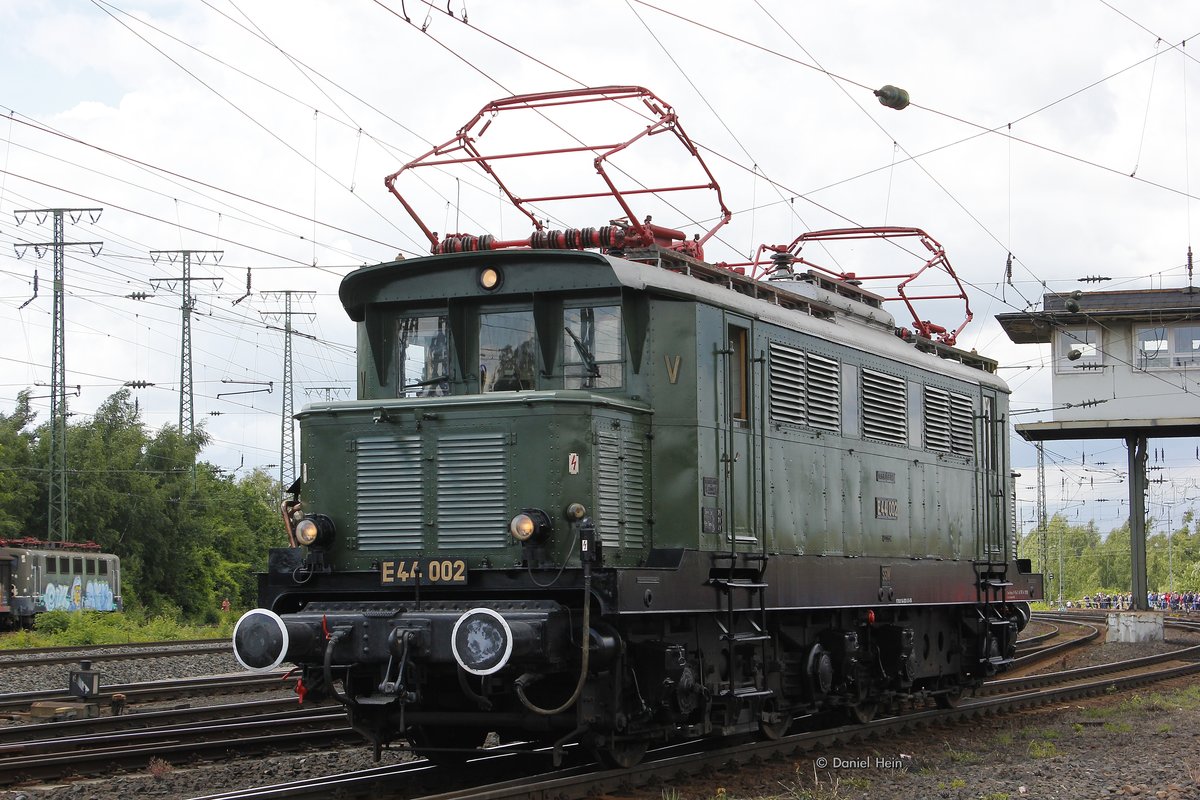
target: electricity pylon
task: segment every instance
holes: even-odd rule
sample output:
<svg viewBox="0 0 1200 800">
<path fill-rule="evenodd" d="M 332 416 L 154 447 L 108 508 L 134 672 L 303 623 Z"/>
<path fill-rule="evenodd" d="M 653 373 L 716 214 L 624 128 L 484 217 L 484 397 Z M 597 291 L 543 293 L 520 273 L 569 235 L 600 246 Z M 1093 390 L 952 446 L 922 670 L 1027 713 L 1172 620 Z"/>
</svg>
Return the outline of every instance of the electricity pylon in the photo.
<svg viewBox="0 0 1200 800">
<path fill-rule="evenodd" d="M 182 319 L 181 340 L 179 417 L 179 432 L 190 445 L 194 431 L 193 391 L 190 316 L 195 306 L 195 298 L 190 291 L 190 283 L 194 281 L 217 281 L 221 279 L 209 277 L 191 277 L 191 256 L 197 256 L 198 263 L 202 264 L 207 256 L 213 256 L 218 264 L 224 251 L 200 250 L 174 250 L 170 251 L 149 251 L 154 264 L 164 255 L 170 263 L 181 262 L 182 277 L 151 278 L 152 285 L 167 284 L 168 290 L 172 290 L 176 281 L 180 282 Z"/>
<path fill-rule="evenodd" d="M 292 316 L 316 317 L 314 312 L 300 312 L 292 310 L 292 299 L 295 294 L 311 297 L 316 293 L 312 291 L 282 290 L 270 292 L 259 292 L 264 297 L 284 301 L 284 311 L 260 311 L 264 318 L 284 319 L 284 328 L 266 326 L 271 329 L 280 330 L 284 333 L 284 371 L 282 392 L 281 447 L 279 464 L 281 492 L 285 493 L 295 479 L 295 459 L 293 403 L 292 350 L 291 341 L 293 334 L 315 340 L 315 336 L 297 331 L 292 328 Z"/>
<path fill-rule="evenodd" d="M 102 212 L 101 208 L 57 208 L 53 209 L 29 209 L 15 211 L 16 222 L 20 226 L 27 215 L 32 214 L 39 225 L 44 223 L 48 217 L 53 217 L 53 241 L 20 243 L 14 245 L 19 258 L 27 247 L 34 247 L 39 259 L 48 247 L 54 250 L 51 373 L 50 448 L 48 478 L 48 540 L 68 541 L 68 505 L 65 360 L 64 252 L 67 246 L 88 246 L 95 258 L 100 252 L 103 242 L 65 242 L 63 216 L 68 214 L 73 224 L 77 224 L 85 212 L 93 224 L 97 222 Z"/>
</svg>

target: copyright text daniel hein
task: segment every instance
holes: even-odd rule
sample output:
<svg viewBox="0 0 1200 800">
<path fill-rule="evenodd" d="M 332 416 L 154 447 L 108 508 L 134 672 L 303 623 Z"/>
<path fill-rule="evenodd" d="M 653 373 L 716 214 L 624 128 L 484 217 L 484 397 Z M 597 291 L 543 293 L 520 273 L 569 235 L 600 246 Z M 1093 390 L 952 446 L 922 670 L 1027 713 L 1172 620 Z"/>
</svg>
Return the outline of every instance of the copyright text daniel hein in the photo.
<svg viewBox="0 0 1200 800">
<path fill-rule="evenodd" d="M 861 769 L 906 770 L 912 763 L 911 757 L 904 754 L 896 756 L 873 756 L 858 758 L 820 756 L 814 760 L 815 766 L 820 769 L 848 770 Z"/>
</svg>

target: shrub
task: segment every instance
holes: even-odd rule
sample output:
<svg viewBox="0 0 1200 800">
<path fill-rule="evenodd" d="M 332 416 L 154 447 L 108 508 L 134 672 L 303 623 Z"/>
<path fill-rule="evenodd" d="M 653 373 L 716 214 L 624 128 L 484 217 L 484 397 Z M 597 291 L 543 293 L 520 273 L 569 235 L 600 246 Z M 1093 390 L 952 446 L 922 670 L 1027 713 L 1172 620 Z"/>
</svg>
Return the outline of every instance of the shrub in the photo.
<svg viewBox="0 0 1200 800">
<path fill-rule="evenodd" d="M 34 625 L 34 630 L 39 633 L 50 634 L 57 634 L 62 633 L 68 629 L 71 623 L 71 612 L 63 611 L 49 611 L 37 616 Z"/>
</svg>

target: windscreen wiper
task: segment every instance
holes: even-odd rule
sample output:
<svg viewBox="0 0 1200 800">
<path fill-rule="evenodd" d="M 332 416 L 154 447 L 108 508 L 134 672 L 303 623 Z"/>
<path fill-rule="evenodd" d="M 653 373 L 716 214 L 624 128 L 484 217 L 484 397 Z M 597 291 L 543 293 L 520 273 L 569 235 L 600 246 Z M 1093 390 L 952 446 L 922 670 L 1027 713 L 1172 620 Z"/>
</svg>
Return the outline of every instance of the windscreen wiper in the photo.
<svg viewBox="0 0 1200 800">
<path fill-rule="evenodd" d="M 587 346 L 569 327 L 563 328 L 571 338 L 591 377 L 600 377 L 600 371 L 590 350 Z"/>
<path fill-rule="evenodd" d="M 448 375 L 444 374 L 443 375 L 428 379 L 406 384 L 403 386 L 403 390 L 407 390 L 411 388 L 418 388 L 448 381 Z"/>
</svg>

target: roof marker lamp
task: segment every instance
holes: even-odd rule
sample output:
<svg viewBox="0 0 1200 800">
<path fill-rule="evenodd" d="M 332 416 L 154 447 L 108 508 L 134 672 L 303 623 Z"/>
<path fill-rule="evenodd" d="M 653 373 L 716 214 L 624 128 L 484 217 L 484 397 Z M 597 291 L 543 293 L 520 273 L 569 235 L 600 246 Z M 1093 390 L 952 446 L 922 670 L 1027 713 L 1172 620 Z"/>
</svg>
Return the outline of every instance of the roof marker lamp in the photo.
<svg viewBox="0 0 1200 800">
<path fill-rule="evenodd" d="M 500 287 L 502 280 L 502 276 L 498 269 L 491 267 L 486 267 L 479 271 L 478 280 L 479 286 L 487 291 L 493 291 Z"/>
<path fill-rule="evenodd" d="M 551 529 L 551 522 L 548 516 L 544 511 L 534 508 L 527 508 L 514 516 L 510 522 L 509 529 L 512 537 L 521 543 L 542 541 L 547 537 Z"/>
<path fill-rule="evenodd" d="M 327 547 L 332 543 L 335 532 L 335 527 L 331 519 L 324 515 L 313 514 L 305 516 L 295 527 L 295 537 L 300 544 L 310 547 Z"/>
</svg>

